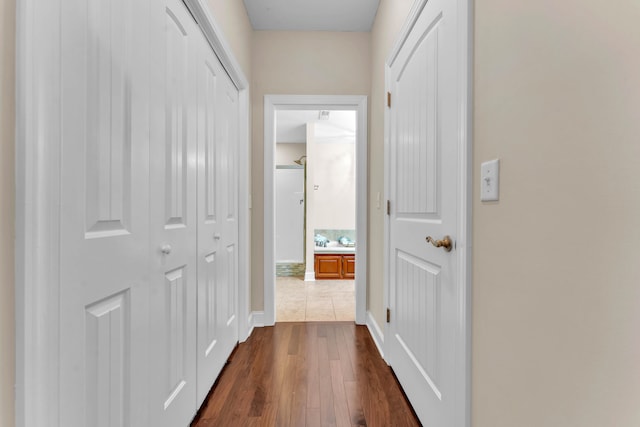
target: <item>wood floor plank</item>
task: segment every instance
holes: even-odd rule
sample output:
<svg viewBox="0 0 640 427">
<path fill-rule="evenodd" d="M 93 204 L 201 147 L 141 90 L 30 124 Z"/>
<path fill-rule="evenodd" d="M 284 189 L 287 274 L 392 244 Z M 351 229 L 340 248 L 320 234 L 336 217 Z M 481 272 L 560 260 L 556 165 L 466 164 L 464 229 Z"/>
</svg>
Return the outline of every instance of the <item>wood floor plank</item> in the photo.
<svg viewBox="0 0 640 427">
<path fill-rule="evenodd" d="M 279 323 L 274 327 L 256 328 L 248 340 L 238 346 L 191 426 L 195 427 L 258 426 L 322 426 L 409 426 L 420 425 L 390 369 L 380 356 L 366 327 L 356 325 L 351 322 L 320 322 L 310 323 Z"/>
<path fill-rule="evenodd" d="M 331 360 L 330 362 L 331 378 L 336 425 L 339 427 L 350 427 L 351 423 L 349 413 L 344 382 L 341 365 L 339 360 Z"/>
<path fill-rule="evenodd" d="M 318 355 L 318 366 L 320 390 L 320 410 L 321 424 L 324 426 L 335 426 L 336 424 L 332 386 L 330 372 L 330 367 L 328 350 L 327 337 L 318 337 L 319 348 Z"/>
</svg>

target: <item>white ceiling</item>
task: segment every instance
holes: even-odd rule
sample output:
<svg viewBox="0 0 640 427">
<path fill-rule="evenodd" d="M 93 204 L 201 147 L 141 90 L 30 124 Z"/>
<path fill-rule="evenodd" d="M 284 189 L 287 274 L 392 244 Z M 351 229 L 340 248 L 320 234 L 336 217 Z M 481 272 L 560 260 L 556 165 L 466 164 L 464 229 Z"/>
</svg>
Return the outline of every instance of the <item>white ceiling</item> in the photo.
<svg viewBox="0 0 640 427">
<path fill-rule="evenodd" d="M 319 123 L 316 129 L 316 136 L 324 139 L 338 138 L 342 140 L 346 138 L 352 138 L 355 142 L 356 122 L 356 115 L 355 111 L 330 111 L 330 115 L 329 120 L 318 120 L 319 114 L 319 110 L 282 110 L 276 112 L 276 141 L 279 143 L 306 143 L 306 123 L 311 122 Z"/>
<path fill-rule="evenodd" d="M 243 0 L 254 30 L 309 31 L 335 31 L 366 32 L 370 31 L 373 24 L 380 0 Z"/>
</svg>

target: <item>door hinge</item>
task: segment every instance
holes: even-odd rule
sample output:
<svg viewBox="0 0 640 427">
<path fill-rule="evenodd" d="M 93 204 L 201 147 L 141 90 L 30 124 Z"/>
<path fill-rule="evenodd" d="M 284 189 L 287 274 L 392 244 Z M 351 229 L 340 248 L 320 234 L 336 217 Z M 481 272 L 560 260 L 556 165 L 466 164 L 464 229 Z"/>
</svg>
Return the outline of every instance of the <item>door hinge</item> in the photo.
<svg viewBox="0 0 640 427">
<path fill-rule="evenodd" d="M 388 308 L 387 307 L 386 314 L 386 322 L 389 323 L 390 323 L 391 317 L 391 310 Z"/>
<path fill-rule="evenodd" d="M 389 109 L 391 106 L 391 92 L 387 92 L 387 105 Z"/>
<path fill-rule="evenodd" d="M 391 204 L 390 200 L 387 200 L 387 215 L 390 215 L 391 211 Z"/>
</svg>

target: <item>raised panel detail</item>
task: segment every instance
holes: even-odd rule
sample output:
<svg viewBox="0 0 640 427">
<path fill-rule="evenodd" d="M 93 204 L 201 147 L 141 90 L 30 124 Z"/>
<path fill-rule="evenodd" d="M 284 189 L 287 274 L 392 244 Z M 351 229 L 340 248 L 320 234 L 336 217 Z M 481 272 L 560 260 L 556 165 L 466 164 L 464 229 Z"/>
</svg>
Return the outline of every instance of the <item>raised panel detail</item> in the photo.
<svg viewBox="0 0 640 427">
<path fill-rule="evenodd" d="M 396 142 L 395 155 L 397 207 L 397 216 L 420 217 L 431 219 L 439 218 L 441 186 L 438 159 L 440 155 L 441 135 L 437 113 L 440 101 L 438 87 L 439 83 L 438 68 L 439 48 L 438 38 L 440 27 L 440 20 L 436 20 L 426 31 L 414 52 L 408 58 L 397 80 L 396 85 L 398 104 L 394 106 Z"/>
<path fill-rule="evenodd" d="M 227 269 L 225 277 L 226 277 L 226 312 L 227 314 L 225 318 L 227 326 L 231 324 L 235 318 L 235 289 L 237 289 L 236 279 L 237 281 L 236 272 L 236 256 L 235 245 L 231 245 L 226 248 L 227 254 Z"/>
<path fill-rule="evenodd" d="M 130 421 L 129 406 L 125 403 L 129 401 L 130 363 L 130 335 L 129 292 L 125 291 L 85 307 L 86 379 L 85 407 L 86 411 L 86 425 L 100 427 L 128 426 Z"/>
<path fill-rule="evenodd" d="M 223 144 L 226 149 L 224 160 L 224 171 L 226 172 L 227 192 L 227 220 L 233 220 L 236 216 L 236 211 L 237 167 L 236 150 L 237 152 L 237 102 L 236 104 L 237 93 L 228 88 L 225 97 L 225 108 L 227 115 L 224 126 Z"/>
<path fill-rule="evenodd" d="M 437 350 L 440 346 L 441 338 L 438 333 L 440 318 L 440 267 L 406 253 L 398 251 L 396 262 L 396 285 L 395 289 L 397 332 L 396 337 L 436 395 L 440 399 L 441 393 L 438 387 L 440 366 L 439 356 Z"/>
<path fill-rule="evenodd" d="M 188 41 L 187 34 L 184 28 L 170 10 L 167 10 L 166 55 L 165 71 L 166 75 L 165 88 L 166 92 L 165 119 L 165 159 L 166 163 L 165 192 L 166 225 L 170 228 L 185 225 L 185 218 L 187 207 L 187 169 L 188 128 L 187 117 L 189 113 L 187 101 L 188 92 L 187 85 L 192 84 L 188 74 Z"/>
<path fill-rule="evenodd" d="M 132 31 L 132 11 L 130 2 L 123 0 L 108 1 L 90 0 L 87 5 L 88 11 L 86 33 L 86 60 L 87 72 L 86 103 L 86 187 L 86 239 L 126 234 L 130 232 L 132 169 L 132 102 L 131 89 L 132 55 L 130 42 Z"/>
<path fill-rule="evenodd" d="M 206 293 L 205 297 L 206 301 L 206 322 L 205 322 L 207 346 L 205 352 L 205 357 L 209 356 L 209 355 L 214 348 L 217 342 L 217 323 L 216 316 L 217 312 L 216 308 L 217 296 L 218 274 L 217 256 L 215 252 L 205 256 L 206 282 Z"/>
<path fill-rule="evenodd" d="M 174 398 L 177 396 L 186 383 L 185 379 L 186 363 L 190 362 L 185 359 L 186 352 L 186 327 L 187 323 L 186 318 L 186 267 L 182 266 L 165 274 L 165 295 L 167 318 L 166 330 L 167 340 L 168 369 L 167 374 L 167 383 L 168 396 L 165 402 L 165 409 L 169 407 Z"/>
<path fill-rule="evenodd" d="M 203 117 L 204 124 L 205 164 L 205 204 L 206 208 L 205 217 L 205 222 L 211 223 L 216 221 L 217 203 L 216 179 L 217 169 L 216 140 L 216 123 L 217 113 L 216 104 L 217 76 L 211 64 L 205 61 L 205 72 L 204 93 L 205 99 Z"/>
</svg>

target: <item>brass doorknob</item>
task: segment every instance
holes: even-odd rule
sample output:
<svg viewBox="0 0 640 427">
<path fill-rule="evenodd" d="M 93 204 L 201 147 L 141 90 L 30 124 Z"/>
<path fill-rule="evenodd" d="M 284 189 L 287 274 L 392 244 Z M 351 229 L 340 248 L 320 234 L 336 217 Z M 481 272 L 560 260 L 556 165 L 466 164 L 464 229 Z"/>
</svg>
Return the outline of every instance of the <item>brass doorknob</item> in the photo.
<svg viewBox="0 0 640 427">
<path fill-rule="evenodd" d="M 442 247 L 445 251 L 450 252 L 452 249 L 452 241 L 450 237 L 451 236 L 446 235 L 442 240 L 436 240 L 429 236 L 426 237 L 426 241 L 431 243 L 433 246 L 438 247 Z"/>
</svg>

